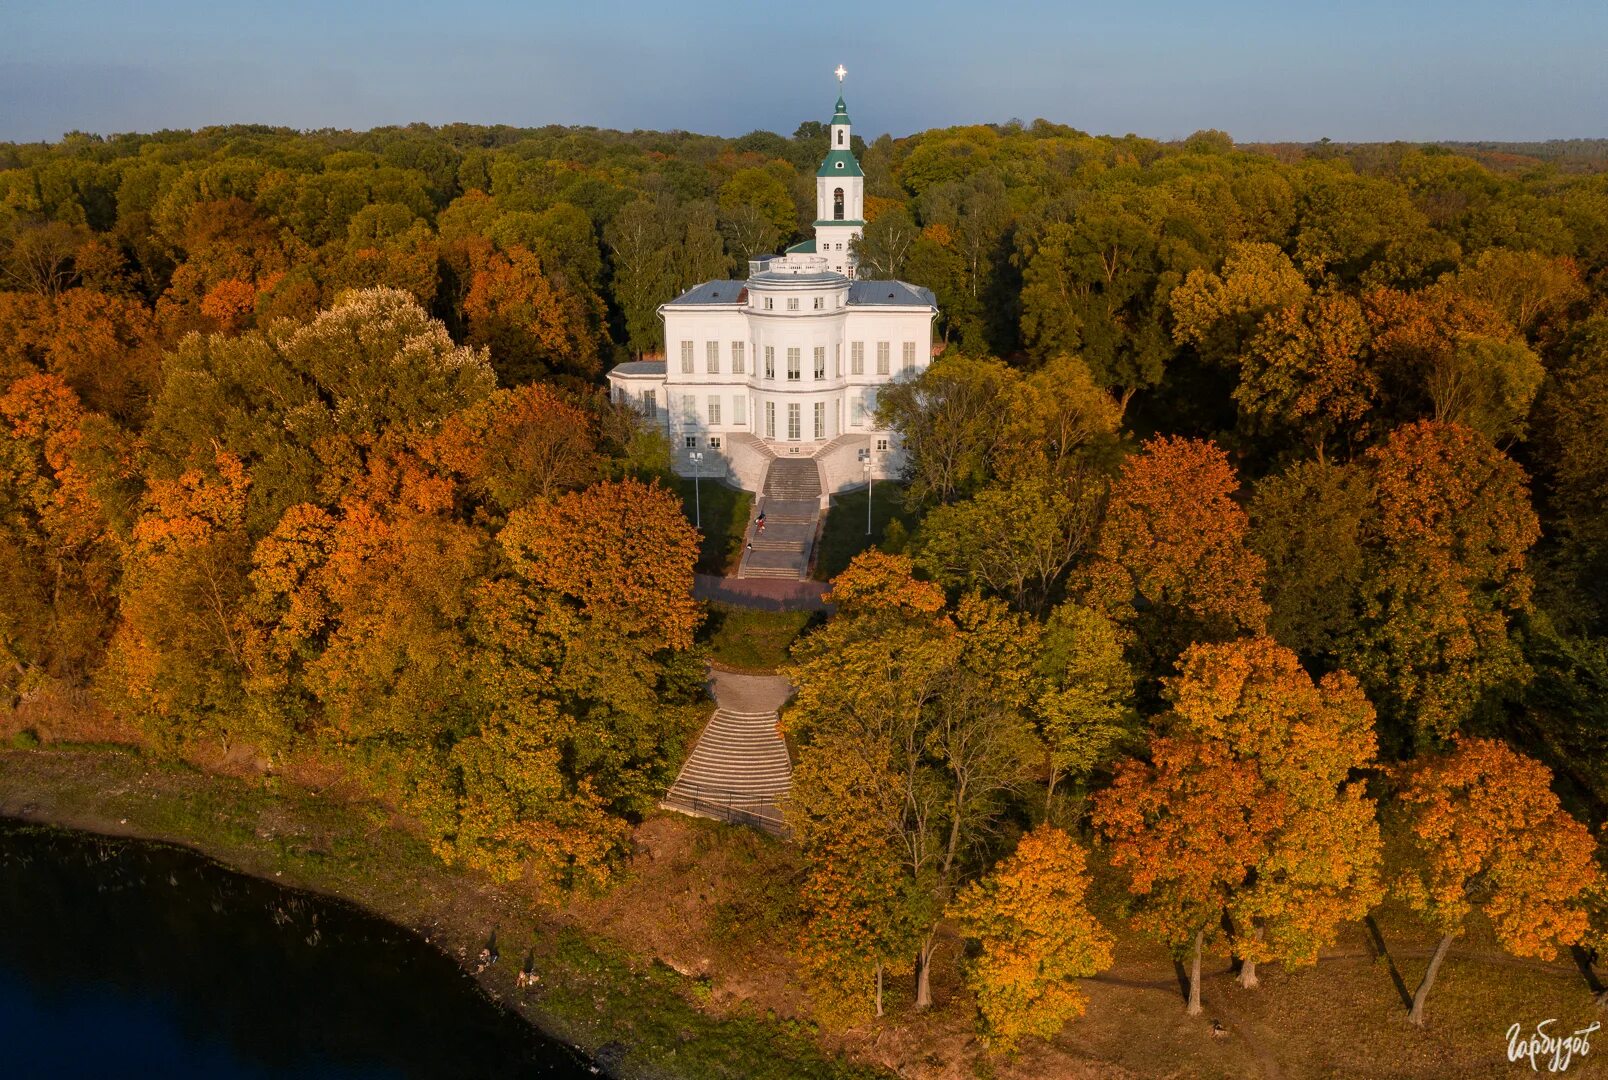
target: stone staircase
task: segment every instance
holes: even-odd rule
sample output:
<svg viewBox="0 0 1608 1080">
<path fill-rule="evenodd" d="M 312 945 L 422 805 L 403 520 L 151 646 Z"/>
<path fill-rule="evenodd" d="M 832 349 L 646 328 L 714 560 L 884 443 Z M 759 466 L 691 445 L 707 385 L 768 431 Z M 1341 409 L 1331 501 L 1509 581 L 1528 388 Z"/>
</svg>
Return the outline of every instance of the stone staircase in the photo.
<svg viewBox="0 0 1608 1080">
<path fill-rule="evenodd" d="M 779 457 L 770 463 L 766 476 L 763 493 L 768 499 L 795 501 L 820 500 L 821 488 L 817 465 L 812 458 L 794 459 Z"/>
<path fill-rule="evenodd" d="M 668 809 L 724 821 L 748 824 L 776 834 L 786 831 L 781 808 L 790 787 L 791 766 L 786 746 L 778 730 L 779 714 L 775 711 L 738 711 L 722 707 L 715 712 L 661 804 Z"/>
<path fill-rule="evenodd" d="M 766 530 L 758 531 L 757 518 L 750 522 L 743 559 L 738 572 L 738 578 L 767 578 L 797 581 L 806 579 L 819 521 L 821 485 L 815 461 L 808 459 L 791 459 L 778 457 L 768 462 L 759 508 L 766 514 Z"/>
</svg>

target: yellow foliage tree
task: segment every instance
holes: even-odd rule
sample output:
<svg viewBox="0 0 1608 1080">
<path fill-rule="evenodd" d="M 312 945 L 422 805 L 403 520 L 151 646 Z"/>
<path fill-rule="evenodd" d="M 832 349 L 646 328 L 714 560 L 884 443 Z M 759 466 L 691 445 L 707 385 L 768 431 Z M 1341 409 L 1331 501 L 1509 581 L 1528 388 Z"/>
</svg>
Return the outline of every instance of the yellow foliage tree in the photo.
<svg viewBox="0 0 1608 1080">
<path fill-rule="evenodd" d="M 1089 912 L 1084 899 L 1089 886 L 1084 850 L 1062 831 L 1045 823 L 1022 837 L 1015 851 L 983 878 L 962 890 L 949 909 L 964 934 L 979 939 L 983 952 L 969 967 L 968 980 L 977 998 L 985 1036 L 1002 1050 L 1010 1051 L 1023 1036 L 1049 1038 L 1085 1011 L 1085 1001 L 1074 980 L 1101 972 L 1112 964 L 1112 939 Z"/>
</svg>

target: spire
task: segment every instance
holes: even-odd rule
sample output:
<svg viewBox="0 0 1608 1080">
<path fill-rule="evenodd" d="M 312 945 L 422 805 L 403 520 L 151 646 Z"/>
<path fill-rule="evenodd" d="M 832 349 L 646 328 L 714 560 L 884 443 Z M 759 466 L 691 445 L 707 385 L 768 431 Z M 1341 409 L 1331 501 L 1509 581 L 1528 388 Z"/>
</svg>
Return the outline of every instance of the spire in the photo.
<svg viewBox="0 0 1608 1080">
<path fill-rule="evenodd" d="M 843 94 L 842 85 L 847 72 L 840 63 L 834 71 L 839 83 L 839 94 L 836 102 L 834 115 L 830 123 L 836 125 L 848 125 L 850 121 L 846 111 L 846 105 Z"/>
</svg>

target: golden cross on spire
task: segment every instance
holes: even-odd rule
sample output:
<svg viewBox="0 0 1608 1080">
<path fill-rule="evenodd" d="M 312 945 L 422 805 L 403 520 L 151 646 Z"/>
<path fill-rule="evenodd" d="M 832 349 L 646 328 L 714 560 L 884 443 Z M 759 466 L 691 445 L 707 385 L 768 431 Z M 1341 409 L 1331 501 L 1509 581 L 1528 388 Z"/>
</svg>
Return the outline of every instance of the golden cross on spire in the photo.
<svg viewBox="0 0 1608 1080">
<path fill-rule="evenodd" d="M 845 68 L 840 63 L 834 72 L 840 84 L 842 83 L 847 73 Z"/>
</svg>

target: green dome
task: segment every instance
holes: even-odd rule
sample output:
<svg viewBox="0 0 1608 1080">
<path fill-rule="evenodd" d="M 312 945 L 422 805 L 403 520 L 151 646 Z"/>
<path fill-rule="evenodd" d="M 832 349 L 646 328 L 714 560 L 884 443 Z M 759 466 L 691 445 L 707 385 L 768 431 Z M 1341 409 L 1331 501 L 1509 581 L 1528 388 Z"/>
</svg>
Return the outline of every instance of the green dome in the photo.
<svg viewBox="0 0 1608 1080">
<path fill-rule="evenodd" d="M 850 120 L 846 112 L 846 104 L 841 94 L 836 102 L 834 115 L 829 124 L 849 124 Z"/>
</svg>

